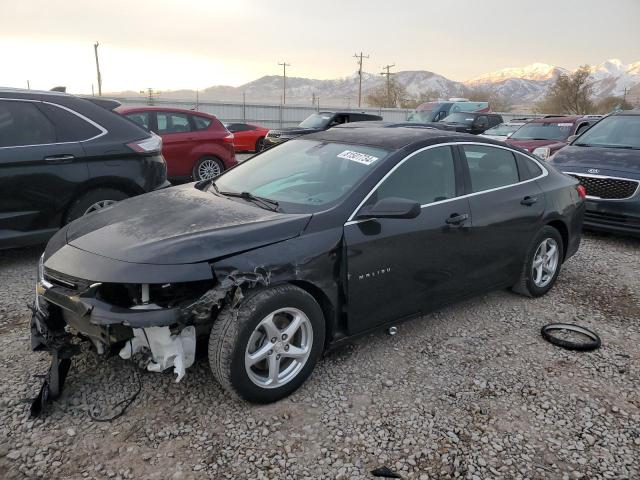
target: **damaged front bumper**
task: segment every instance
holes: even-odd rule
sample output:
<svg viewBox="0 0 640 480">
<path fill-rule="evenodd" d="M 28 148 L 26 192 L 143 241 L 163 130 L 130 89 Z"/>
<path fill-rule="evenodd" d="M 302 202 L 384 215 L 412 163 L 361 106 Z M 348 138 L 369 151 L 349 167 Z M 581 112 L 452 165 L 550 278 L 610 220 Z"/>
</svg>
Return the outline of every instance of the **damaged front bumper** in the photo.
<svg viewBox="0 0 640 480">
<path fill-rule="evenodd" d="M 31 321 L 31 341 L 33 350 L 45 350 L 52 354 L 52 364 L 40 394 L 32 406 L 32 414 L 37 415 L 43 410 L 48 400 L 59 396 L 72 357 L 79 349 L 73 342 L 74 336 L 90 340 L 99 354 L 119 353 L 120 357 L 128 360 L 141 351 L 149 355 L 147 370 L 159 373 L 172 367 L 178 383 L 195 360 L 196 336 L 208 333 L 216 313 L 224 304 L 234 308 L 242 298 L 242 288 L 269 284 L 269 275 L 260 268 L 251 273 L 239 274 L 235 272 L 225 273 L 223 281 L 199 281 L 177 284 L 123 284 L 118 286 L 128 285 L 129 291 L 137 291 L 130 304 L 107 292 L 114 286 L 70 277 L 55 271 L 45 270 L 42 258 L 39 263 L 35 304 Z M 181 294 L 178 299 L 167 303 L 163 290 L 169 290 L 169 298 L 177 291 Z"/>
</svg>

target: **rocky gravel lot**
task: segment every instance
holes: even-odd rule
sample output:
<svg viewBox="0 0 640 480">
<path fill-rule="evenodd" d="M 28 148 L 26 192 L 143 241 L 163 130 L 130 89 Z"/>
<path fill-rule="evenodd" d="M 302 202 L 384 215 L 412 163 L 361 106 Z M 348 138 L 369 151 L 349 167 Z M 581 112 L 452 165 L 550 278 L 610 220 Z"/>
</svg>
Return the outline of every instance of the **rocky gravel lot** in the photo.
<svg viewBox="0 0 640 480">
<path fill-rule="evenodd" d="M 557 479 L 640 479 L 640 241 L 592 234 L 587 236 L 579 253 L 565 265 L 558 284 L 547 297 L 533 300 L 500 290 L 403 324 L 394 338 L 382 332 L 356 340 L 326 355 L 310 380 L 289 399 L 267 406 L 251 406 L 225 394 L 211 376 L 206 359 L 199 360 L 178 385 L 171 374 L 146 373 L 115 357 L 102 363 L 88 349 L 75 359 L 63 396 L 46 419 L 29 420 L 27 399 L 35 395 L 40 381 L 33 375 L 47 371 L 47 355 L 30 352 L 26 303 L 32 299 L 38 249 L 0 251 L 0 478 L 83 478 L 188 479 L 193 478 L 368 479 L 373 468 L 386 466 L 407 478 L 424 479 Z M 568 352 L 545 342 L 538 333 L 541 325 L 554 321 L 578 322 L 600 333 L 604 347 L 591 353 Z M 110 415 L 115 404 L 135 392 L 141 379 L 142 392 L 124 416 L 109 424 L 92 421 L 88 414 Z"/>
</svg>

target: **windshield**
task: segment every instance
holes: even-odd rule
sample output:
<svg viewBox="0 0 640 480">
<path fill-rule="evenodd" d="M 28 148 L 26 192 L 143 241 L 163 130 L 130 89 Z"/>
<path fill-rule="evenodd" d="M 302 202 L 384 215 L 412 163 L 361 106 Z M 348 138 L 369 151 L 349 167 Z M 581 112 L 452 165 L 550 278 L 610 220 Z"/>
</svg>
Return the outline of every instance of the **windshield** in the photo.
<svg viewBox="0 0 640 480">
<path fill-rule="evenodd" d="M 387 156 L 389 152 L 380 148 L 312 140 L 295 139 L 267 151 L 221 175 L 215 182 L 217 189 L 221 192 L 247 192 L 255 196 L 266 198 L 280 203 L 282 211 L 292 213 L 304 213 L 322 210 L 350 192 L 355 185 Z"/>
<path fill-rule="evenodd" d="M 414 110 L 408 114 L 407 121 L 413 123 L 428 123 L 433 121 L 435 112 L 432 110 Z"/>
<path fill-rule="evenodd" d="M 574 124 L 570 122 L 537 122 L 524 125 L 513 134 L 509 139 L 516 140 L 551 140 L 564 141 L 571 135 L 572 129 Z"/>
<path fill-rule="evenodd" d="M 577 139 L 573 144 L 580 146 L 595 146 L 619 148 L 627 148 L 640 149 L 640 115 L 618 115 L 605 118 L 593 126 Z"/>
<path fill-rule="evenodd" d="M 484 135 L 507 136 L 519 129 L 523 125 L 506 124 L 502 124 L 485 131 Z"/>
<path fill-rule="evenodd" d="M 323 128 L 327 126 L 332 117 L 332 114 L 317 113 L 319 114 L 313 114 L 308 117 L 299 124 L 299 127 L 304 128 Z"/>
<path fill-rule="evenodd" d="M 467 113 L 459 112 L 451 114 L 444 118 L 443 122 L 459 123 L 464 124 L 471 125 L 475 119 L 474 115 Z"/>
</svg>

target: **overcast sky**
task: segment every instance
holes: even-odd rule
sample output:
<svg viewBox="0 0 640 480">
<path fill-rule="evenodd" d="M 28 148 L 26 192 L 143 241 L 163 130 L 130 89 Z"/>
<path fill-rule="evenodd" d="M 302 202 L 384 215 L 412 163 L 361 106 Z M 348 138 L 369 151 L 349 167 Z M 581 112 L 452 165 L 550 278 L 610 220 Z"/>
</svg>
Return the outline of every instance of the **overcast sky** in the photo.
<svg viewBox="0 0 640 480">
<path fill-rule="evenodd" d="M 0 0 L 0 86 L 25 87 L 28 79 L 32 88 L 46 89 L 65 84 L 71 92 L 90 92 L 92 83 L 96 85 L 93 43 L 99 39 L 104 91 L 155 89 L 201 88 L 223 84 L 237 86 L 264 75 L 281 74 L 280 61 L 291 63 L 289 75 L 316 78 L 335 78 L 352 74 L 357 68 L 352 54 L 361 50 L 370 55 L 364 70 L 379 74 L 383 65 L 395 63 L 397 70 L 431 70 L 455 80 L 465 80 L 493 70 L 539 62 L 572 68 L 585 63 L 595 64 L 609 58 L 620 58 L 624 63 L 640 61 L 640 0 L 393 0 L 325 0 L 318 2 L 299 0 L 107 0 Z"/>
</svg>

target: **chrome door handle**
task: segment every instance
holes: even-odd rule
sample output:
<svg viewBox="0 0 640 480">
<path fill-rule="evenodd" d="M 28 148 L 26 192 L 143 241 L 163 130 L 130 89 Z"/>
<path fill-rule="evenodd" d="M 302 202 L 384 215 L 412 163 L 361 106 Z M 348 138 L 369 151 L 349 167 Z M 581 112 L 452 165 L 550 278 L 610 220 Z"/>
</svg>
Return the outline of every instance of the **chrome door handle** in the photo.
<svg viewBox="0 0 640 480">
<path fill-rule="evenodd" d="M 48 163 L 68 163 L 74 160 L 76 156 L 69 154 L 61 154 L 63 155 L 58 155 L 48 156 L 44 157 L 44 161 Z"/>
<path fill-rule="evenodd" d="M 463 223 L 469 218 L 469 214 L 453 214 L 445 220 L 446 223 L 452 225 L 459 225 Z"/>
</svg>

